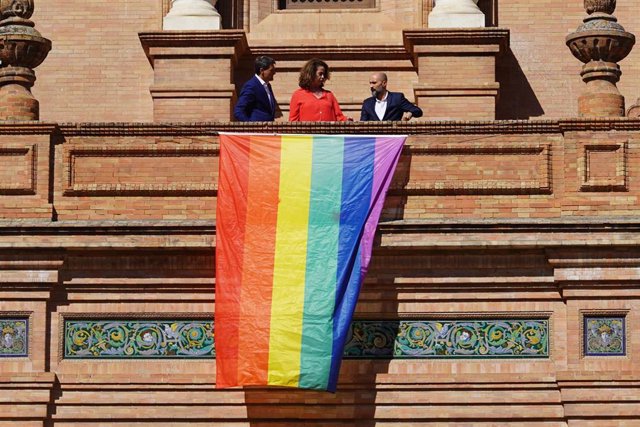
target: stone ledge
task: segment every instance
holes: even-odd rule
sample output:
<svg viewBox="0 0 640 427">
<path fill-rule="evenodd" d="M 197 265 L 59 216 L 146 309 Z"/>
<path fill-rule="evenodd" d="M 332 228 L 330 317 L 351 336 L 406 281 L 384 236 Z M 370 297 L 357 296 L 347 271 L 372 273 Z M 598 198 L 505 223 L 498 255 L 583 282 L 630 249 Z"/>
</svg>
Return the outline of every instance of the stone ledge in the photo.
<svg viewBox="0 0 640 427">
<path fill-rule="evenodd" d="M 35 135 L 52 134 L 59 130 L 58 124 L 54 123 L 34 121 L 0 121 L 0 135 Z"/>
<path fill-rule="evenodd" d="M 569 118 L 556 120 L 536 120 L 464 121 L 456 120 L 400 122 L 216 122 L 174 122 L 152 123 L 120 122 L 62 123 L 57 126 L 65 137 L 93 136 L 215 136 L 222 132 L 271 133 L 300 133 L 304 134 L 317 133 L 340 134 L 398 134 L 421 135 L 492 134 L 530 134 L 590 131 L 640 131 L 640 118 L 612 118 L 604 119 L 588 118 L 584 119 Z M 15 124 L 0 124 L 0 134 L 24 132 L 30 128 Z M 37 133 L 46 133 L 41 125 Z M 56 129 L 55 123 L 51 128 L 51 132 Z"/>
</svg>

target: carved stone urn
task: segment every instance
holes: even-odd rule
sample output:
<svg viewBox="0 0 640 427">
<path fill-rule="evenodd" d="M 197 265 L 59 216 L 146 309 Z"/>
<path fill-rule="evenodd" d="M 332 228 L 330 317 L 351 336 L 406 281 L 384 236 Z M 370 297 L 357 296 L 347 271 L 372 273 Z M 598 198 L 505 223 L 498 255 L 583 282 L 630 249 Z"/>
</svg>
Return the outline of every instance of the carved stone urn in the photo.
<svg viewBox="0 0 640 427">
<path fill-rule="evenodd" d="M 34 5 L 33 0 L 0 0 L 0 107 L 0 120 L 39 120 L 39 103 L 33 96 L 30 90 L 36 79 L 33 69 L 43 62 L 51 48 L 51 41 L 42 37 L 38 31 L 34 29 L 34 23 L 28 19 L 33 15 Z"/>
<path fill-rule="evenodd" d="M 578 100 L 578 111 L 580 116 L 613 117 L 621 117 L 625 115 L 624 98 L 619 92 L 615 84 L 620 80 L 621 72 L 618 62 L 625 58 L 630 52 L 635 42 L 635 36 L 624 29 L 611 14 L 615 10 L 616 0 L 584 0 L 584 7 L 588 14 L 576 31 L 566 36 L 566 43 L 573 55 L 585 64 L 581 73 L 582 79 L 587 85 L 585 90 Z"/>
</svg>

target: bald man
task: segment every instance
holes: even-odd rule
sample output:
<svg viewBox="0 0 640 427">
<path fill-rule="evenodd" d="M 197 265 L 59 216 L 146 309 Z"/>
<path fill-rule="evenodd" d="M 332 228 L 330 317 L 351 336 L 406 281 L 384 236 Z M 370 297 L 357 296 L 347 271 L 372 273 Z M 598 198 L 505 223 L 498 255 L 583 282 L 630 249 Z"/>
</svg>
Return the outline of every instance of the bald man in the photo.
<svg viewBox="0 0 640 427">
<path fill-rule="evenodd" d="M 387 90 L 387 74 L 379 72 L 373 74 L 369 81 L 372 97 L 363 100 L 360 121 L 397 121 L 401 120 L 405 121 L 409 120 L 413 117 L 420 118 L 423 114 L 421 109 L 407 100 L 402 92 L 391 92 Z"/>
</svg>

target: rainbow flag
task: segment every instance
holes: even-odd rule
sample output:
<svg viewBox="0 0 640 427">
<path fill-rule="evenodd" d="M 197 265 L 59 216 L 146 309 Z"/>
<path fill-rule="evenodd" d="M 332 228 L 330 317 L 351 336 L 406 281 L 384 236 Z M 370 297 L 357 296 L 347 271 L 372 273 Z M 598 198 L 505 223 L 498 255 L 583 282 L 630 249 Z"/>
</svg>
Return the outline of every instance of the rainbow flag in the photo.
<svg viewBox="0 0 640 427">
<path fill-rule="evenodd" d="M 244 385 L 275 385 L 335 391 L 345 342 L 362 281 L 369 264 L 375 231 L 386 194 L 406 136 L 268 135 L 221 134 L 216 230 L 216 287 L 215 320 L 217 388 Z"/>
</svg>

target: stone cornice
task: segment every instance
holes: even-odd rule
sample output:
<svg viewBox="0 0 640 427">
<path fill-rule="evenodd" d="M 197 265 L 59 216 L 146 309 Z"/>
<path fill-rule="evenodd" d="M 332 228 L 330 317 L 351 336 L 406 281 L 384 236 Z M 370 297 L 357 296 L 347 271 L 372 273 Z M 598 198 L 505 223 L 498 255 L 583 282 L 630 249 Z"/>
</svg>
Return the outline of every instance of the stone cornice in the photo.
<svg viewBox="0 0 640 427">
<path fill-rule="evenodd" d="M 139 37 L 144 46 L 163 46 L 169 43 L 175 43 L 187 46 L 207 46 L 211 44 L 233 46 L 239 42 L 246 44 L 246 33 L 242 30 L 226 30 L 204 31 L 168 31 L 149 32 L 140 32 Z"/>
<path fill-rule="evenodd" d="M 558 122 L 560 127 L 563 132 L 578 131 L 609 131 L 613 130 L 620 131 L 636 131 L 640 130 L 640 118 L 594 118 L 571 118 L 563 119 Z"/>
<path fill-rule="evenodd" d="M 442 220 L 405 220 L 381 222 L 379 226 L 380 242 L 379 247 L 383 250 L 423 249 L 473 250 L 480 249 L 547 249 L 563 247 L 637 247 L 640 243 L 640 221 L 636 218 L 589 217 L 581 219 L 569 218 L 542 219 Z M 70 221 L 52 222 L 17 220 L 13 221 L 0 221 L 0 249 L 123 249 L 213 249 L 215 245 L 215 222 L 203 220 L 177 221 Z M 19 243 L 15 236 L 20 236 Z"/>
<path fill-rule="evenodd" d="M 51 134 L 58 130 L 58 125 L 55 123 L 32 121 L 0 121 L 0 135 L 36 135 Z"/>
<path fill-rule="evenodd" d="M 246 52 L 248 45 L 245 32 L 241 30 L 217 30 L 215 31 L 173 31 L 143 32 L 139 33 L 139 38 L 148 60 L 153 67 L 156 56 L 208 56 L 223 55 L 232 56 L 235 60 Z"/>
<path fill-rule="evenodd" d="M 0 123 L 0 134 L 33 133 L 49 133 L 59 128 L 64 136 L 187 136 L 214 136 L 221 132 L 260 133 L 285 133 L 372 134 L 444 135 L 469 134 L 523 134 L 556 133 L 584 131 L 640 131 L 640 118 L 569 118 L 554 120 L 515 120 L 493 121 L 424 121 L 402 122 L 240 122 L 182 122 L 146 123 L 124 122 L 98 123 L 100 122 L 48 124 L 14 122 Z"/>
<path fill-rule="evenodd" d="M 403 38 L 408 50 L 412 50 L 415 45 L 453 45 L 457 44 L 470 45 L 478 45 L 495 44 L 500 45 L 502 51 L 509 45 L 510 29 L 496 28 L 486 27 L 488 28 L 465 28 L 445 29 L 447 28 L 403 30 Z"/>
<path fill-rule="evenodd" d="M 72 234 L 76 235 L 85 234 L 103 234 L 124 235 L 132 233 L 138 234 L 145 233 L 155 234 L 159 233 L 174 234 L 201 232 L 206 233 L 215 233 L 215 222 L 206 220 L 125 220 L 121 221 L 111 220 L 102 220 L 91 221 L 87 220 L 67 221 L 10 220 L 0 220 L 0 236 L 19 234 L 48 234 L 65 235 Z"/>
<path fill-rule="evenodd" d="M 350 46 L 341 46 L 338 52 L 334 46 L 289 46 L 258 45 L 256 46 L 251 46 L 250 50 L 253 55 L 266 55 L 276 57 L 278 61 L 290 58 L 329 57 L 333 59 L 339 59 L 343 58 L 352 59 L 364 57 L 365 59 L 373 55 L 385 55 L 385 59 L 394 58 L 410 58 L 404 46 L 394 45 L 372 45 Z"/>
<path fill-rule="evenodd" d="M 613 219 L 605 217 L 591 217 L 580 221 L 566 220 L 562 218 L 554 219 L 518 221 L 509 219 L 486 221 L 398 221 L 381 223 L 379 227 L 381 250 L 505 250 L 541 250 L 555 248 L 611 248 L 618 247 L 633 248 L 640 245 L 640 221 L 633 219 Z"/>
<path fill-rule="evenodd" d="M 445 232 L 466 232 L 470 231 L 479 232 L 519 232 L 538 231 L 551 232 L 564 231 L 579 232 L 588 231 L 592 232 L 605 231 L 640 231 L 640 219 L 635 217 L 588 216 L 590 217 L 544 218 L 509 218 L 499 219 L 495 218 L 489 219 L 437 219 L 382 221 L 379 227 L 382 232 L 393 232 L 397 231 L 426 233 Z"/>
<path fill-rule="evenodd" d="M 197 220 L 189 221 L 68 221 L 52 222 L 21 220 L 0 221 L 0 249 L 24 250 L 43 249 L 118 249 L 122 250 L 133 249 L 212 249 L 215 244 L 215 228 L 214 221 Z"/>
<path fill-rule="evenodd" d="M 320 134 L 403 134 L 414 135 L 425 134 L 444 135 L 467 134 L 507 134 L 530 133 L 561 133 L 559 122 L 550 120 L 539 120 L 537 121 L 484 121 L 382 122 L 354 122 L 350 123 L 332 122 L 245 122 L 161 123 L 78 123 L 60 124 L 60 130 L 66 136 L 163 136 L 186 135 L 209 135 L 214 136 L 221 132 L 307 134 L 311 133 Z M 640 120 L 637 120 L 636 128 L 640 131 Z"/>
</svg>

